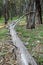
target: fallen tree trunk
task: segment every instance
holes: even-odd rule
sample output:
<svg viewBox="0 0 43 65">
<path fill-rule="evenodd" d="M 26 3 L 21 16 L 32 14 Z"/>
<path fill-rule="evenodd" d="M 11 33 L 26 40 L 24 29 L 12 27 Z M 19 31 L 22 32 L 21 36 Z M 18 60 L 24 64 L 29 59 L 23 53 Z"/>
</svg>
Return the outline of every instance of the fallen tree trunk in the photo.
<svg viewBox="0 0 43 65">
<path fill-rule="evenodd" d="M 33 58 L 28 52 L 26 48 L 23 44 L 23 43 L 17 35 L 16 30 L 15 32 L 14 28 L 17 23 L 16 21 L 15 25 L 12 21 L 12 24 L 9 25 L 10 34 L 14 45 L 19 49 L 17 49 L 17 53 L 16 57 L 17 55 L 17 60 L 19 65 L 37 65 L 37 64 Z M 17 19 L 17 21 L 18 21 L 18 20 Z M 20 20 L 19 19 L 19 21 L 20 21 Z"/>
</svg>

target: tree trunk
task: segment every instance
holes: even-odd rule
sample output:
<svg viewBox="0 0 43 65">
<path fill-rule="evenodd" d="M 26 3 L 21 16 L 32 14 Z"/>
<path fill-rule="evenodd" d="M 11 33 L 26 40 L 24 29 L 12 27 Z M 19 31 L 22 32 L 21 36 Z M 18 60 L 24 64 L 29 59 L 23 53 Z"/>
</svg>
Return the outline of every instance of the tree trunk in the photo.
<svg viewBox="0 0 43 65">
<path fill-rule="evenodd" d="M 30 4 L 29 13 L 26 17 L 27 17 L 27 28 L 30 29 L 35 28 L 35 9 L 36 11 L 35 1 L 33 0 L 34 1 L 31 0 Z"/>
<path fill-rule="evenodd" d="M 36 15 L 38 20 L 37 23 L 42 24 L 42 19 L 41 10 L 41 6 L 40 2 L 42 2 L 40 0 L 36 0 Z"/>
<path fill-rule="evenodd" d="M 30 29 L 28 28 L 32 29 L 30 28 L 35 28 L 35 16 L 38 18 L 36 20 L 38 25 L 38 23 L 41 24 L 42 24 L 42 19 L 41 10 L 41 6 L 40 2 L 42 1 L 38 0 L 32 0 L 34 1 L 30 0 L 30 5 L 28 6 L 26 12 L 27 10 L 27 14 L 28 12 L 30 13 L 26 15 L 27 23 L 27 28 Z M 28 9 L 29 9 L 29 10 L 28 11 Z"/>
<path fill-rule="evenodd" d="M 8 1 L 6 0 L 4 0 L 4 2 L 3 6 L 4 12 L 5 23 L 6 25 L 9 18 L 9 14 L 8 5 Z"/>
</svg>

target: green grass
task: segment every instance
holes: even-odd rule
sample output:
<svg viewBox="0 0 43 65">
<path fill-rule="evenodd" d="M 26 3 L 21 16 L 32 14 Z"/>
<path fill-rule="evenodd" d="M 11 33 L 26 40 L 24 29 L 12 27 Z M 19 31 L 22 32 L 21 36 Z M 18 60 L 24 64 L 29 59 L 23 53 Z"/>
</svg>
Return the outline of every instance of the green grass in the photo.
<svg viewBox="0 0 43 65">
<path fill-rule="evenodd" d="M 6 33 L 9 31 L 5 28 L 1 28 L 0 31 L 0 39 L 6 39 L 7 38 Z M 0 21 L 0 25 L 4 25 L 4 18 L 1 18 Z M 19 17 L 14 17 L 13 20 L 15 20 Z M 10 18 L 8 22 L 12 21 L 11 20 Z"/>
<path fill-rule="evenodd" d="M 0 20 L 0 24 L 4 23 L 4 19 L 2 17 Z"/>
<path fill-rule="evenodd" d="M 3 24 L 4 22 L 4 18 L 1 18 L 0 20 L 0 24 Z M 13 16 L 13 20 L 19 19 L 18 18 L 18 16 L 14 17 Z M 11 22 L 11 19 L 9 18 L 8 22 Z"/>
<path fill-rule="evenodd" d="M 30 40 L 28 40 L 29 43 L 33 43 L 34 41 L 39 40 L 42 44 L 43 42 L 41 42 L 43 39 L 43 25 L 40 25 L 40 28 L 39 26 L 37 30 L 37 28 L 32 30 L 29 30 L 25 28 L 27 27 L 19 26 L 19 24 L 16 28 L 16 31 L 20 33 L 21 31 L 21 35 L 20 35 L 22 40 L 25 41 L 25 40 L 22 39 L 25 38 L 27 39 L 30 38 Z M 28 41 L 26 41 L 26 42 L 27 42 Z"/>
<path fill-rule="evenodd" d="M 13 16 L 13 20 L 15 20 L 19 18 L 18 16 L 14 17 Z"/>
<path fill-rule="evenodd" d="M 0 31 L 0 39 L 2 39 L 6 38 L 6 35 L 4 35 L 8 32 L 7 31 L 5 28 L 1 28 Z M 0 21 L 0 25 L 4 25 L 4 18 L 1 18 Z"/>
<path fill-rule="evenodd" d="M 29 49 L 32 49 L 32 47 L 36 46 L 37 45 L 37 41 L 40 41 L 41 44 L 43 44 L 43 24 L 42 25 L 40 25 L 34 29 L 31 30 L 31 29 L 26 29 L 26 25 L 25 24 L 26 22 L 24 22 L 25 21 L 25 19 L 21 21 L 21 24 L 24 24 L 23 26 L 22 25 L 20 25 L 20 23 L 18 23 L 18 25 L 16 26 L 16 30 L 18 32 L 18 35 L 21 39 L 23 42 L 28 42 L 29 43 L 28 46 L 27 46 Z M 24 22 L 24 23 L 23 22 Z"/>
<path fill-rule="evenodd" d="M 7 38 L 6 33 L 9 31 L 7 29 L 3 28 L 4 29 L 0 29 L 0 37 L 1 41 L 2 39 L 6 39 Z"/>
<path fill-rule="evenodd" d="M 26 21 L 24 24 L 25 25 L 20 25 L 20 23 L 18 23 L 18 24 L 15 29 L 16 29 L 17 33 L 18 31 L 18 36 L 20 37 L 22 41 L 26 43 L 27 41 L 28 43 L 28 45 L 26 46 L 30 53 L 33 54 L 35 52 L 32 52 L 32 49 L 35 48 L 38 43 L 37 41 L 40 41 L 41 44 L 43 44 L 43 24 L 41 25 L 40 25 L 34 29 L 30 30 L 32 29 L 26 29 L 26 24 L 25 26 Z M 38 61 L 39 62 L 41 63 L 43 59 L 43 58 L 39 58 Z M 21 21 L 24 22 L 26 20 L 22 21 L 24 20 Z M 42 51 L 43 53 L 43 48 Z M 22 24 L 22 23 L 21 22 L 21 24 Z M 41 64 L 40 63 L 40 65 L 41 65 Z"/>
</svg>

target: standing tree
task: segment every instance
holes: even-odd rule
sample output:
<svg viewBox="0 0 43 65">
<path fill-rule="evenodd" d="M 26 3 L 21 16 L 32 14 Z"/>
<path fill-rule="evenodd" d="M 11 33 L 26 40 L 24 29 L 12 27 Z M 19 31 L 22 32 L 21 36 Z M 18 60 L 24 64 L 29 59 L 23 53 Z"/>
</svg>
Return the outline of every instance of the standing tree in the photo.
<svg viewBox="0 0 43 65">
<path fill-rule="evenodd" d="M 14 0 L 10 0 L 10 13 L 11 21 L 13 17 L 17 15 L 16 8 L 16 1 Z"/>
<path fill-rule="evenodd" d="M 35 21 L 36 11 L 37 13 L 38 22 L 41 24 L 42 24 L 42 20 L 41 11 L 41 7 L 40 0 L 29 0 L 29 5 L 28 2 L 25 0 L 27 2 L 26 5 L 26 11 L 27 15 L 26 13 L 27 24 L 27 28 L 31 28 L 29 29 L 34 28 L 35 28 Z"/>
<path fill-rule="evenodd" d="M 9 8 L 8 4 L 9 6 L 8 1 L 9 0 L 3 0 L 3 10 L 4 10 L 3 14 L 4 12 L 5 23 L 6 25 L 9 18 L 9 9 L 7 8 Z"/>
<path fill-rule="evenodd" d="M 3 9 L 2 0 L 0 0 L 0 19 L 2 16 L 2 11 Z"/>
<path fill-rule="evenodd" d="M 27 23 L 27 28 L 31 28 L 29 29 L 34 28 L 35 28 L 35 10 L 36 12 L 35 0 L 31 1 L 33 0 L 29 0 L 29 4 L 25 7 L 27 7 L 26 10 L 27 15 L 26 13 Z"/>
<path fill-rule="evenodd" d="M 42 24 L 42 20 L 41 9 L 41 0 L 35 0 L 36 2 L 36 11 L 38 22 L 36 23 Z"/>
</svg>

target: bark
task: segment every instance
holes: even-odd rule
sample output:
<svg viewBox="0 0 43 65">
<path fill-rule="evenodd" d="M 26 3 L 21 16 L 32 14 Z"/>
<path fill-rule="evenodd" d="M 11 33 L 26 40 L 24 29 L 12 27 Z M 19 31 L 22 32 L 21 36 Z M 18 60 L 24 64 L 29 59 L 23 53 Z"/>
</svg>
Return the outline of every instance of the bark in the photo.
<svg viewBox="0 0 43 65">
<path fill-rule="evenodd" d="M 3 0 L 5 1 L 3 5 L 4 12 L 2 13 L 4 13 L 5 23 L 6 25 L 9 18 L 9 14 L 8 5 L 8 1 L 6 0 L 7 1 Z"/>
<path fill-rule="evenodd" d="M 31 29 L 34 28 L 35 28 L 35 12 L 36 8 L 35 5 L 35 1 L 33 0 L 34 1 L 31 0 L 30 3 L 29 7 L 30 5 L 29 10 L 30 13 L 26 16 L 27 18 L 27 28 Z"/>
<path fill-rule="evenodd" d="M 26 10 L 27 14 L 29 11 L 30 13 L 26 15 L 27 23 L 27 29 L 30 29 L 35 28 L 35 17 L 38 17 L 36 18 L 37 24 L 39 23 L 40 24 L 42 24 L 42 20 L 41 9 L 41 3 L 40 2 L 42 1 L 38 0 L 32 0 L 34 1 L 30 0 L 30 3 Z M 28 11 L 28 9 L 29 9 L 29 10 Z M 31 13 L 31 11 L 32 11 L 32 12 Z"/>
<path fill-rule="evenodd" d="M 41 1 L 40 0 L 36 0 L 36 14 L 38 21 L 39 24 L 42 24 L 42 20 L 41 9 L 41 2 L 40 4 Z"/>
</svg>

